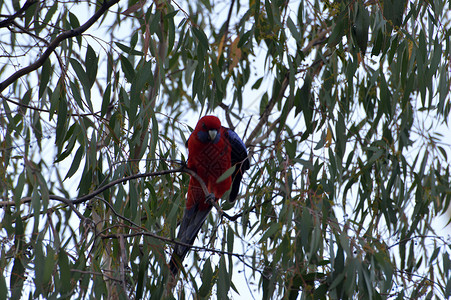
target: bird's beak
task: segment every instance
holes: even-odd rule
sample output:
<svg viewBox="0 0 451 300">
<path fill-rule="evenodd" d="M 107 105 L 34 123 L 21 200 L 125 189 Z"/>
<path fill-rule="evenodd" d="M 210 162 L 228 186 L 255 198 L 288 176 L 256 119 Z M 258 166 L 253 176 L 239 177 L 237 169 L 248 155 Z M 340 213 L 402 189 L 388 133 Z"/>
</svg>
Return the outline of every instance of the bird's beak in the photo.
<svg viewBox="0 0 451 300">
<path fill-rule="evenodd" d="M 211 130 L 209 130 L 208 133 L 210 137 L 211 140 L 214 141 L 218 132 L 217 130 L 213 129 Z"/>
</svg>

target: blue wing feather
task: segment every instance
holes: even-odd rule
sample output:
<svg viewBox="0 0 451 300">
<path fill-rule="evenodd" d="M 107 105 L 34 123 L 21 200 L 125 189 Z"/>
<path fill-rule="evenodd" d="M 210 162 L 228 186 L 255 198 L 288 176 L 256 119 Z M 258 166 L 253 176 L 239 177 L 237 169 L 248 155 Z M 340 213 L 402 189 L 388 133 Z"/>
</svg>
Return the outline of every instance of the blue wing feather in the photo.
<svg viewBox="0 0 451 300">
<path fill-rule="evenodd" d="M 232 175 L 232 184 L 231 191 L 229 197 L 229 201 L 233 202 L 236 200 L 239 190 L 241 180 L 244 172 L 250 168 L 250 163 L 248 157 L 248 153 L 246 147 L 244 143 L 241 139 L 232 129 L 227 129 L 227 137 L 231 146 L 231 162 L 232 166 L 236 165 L 236 169 Z"/>
</svg>

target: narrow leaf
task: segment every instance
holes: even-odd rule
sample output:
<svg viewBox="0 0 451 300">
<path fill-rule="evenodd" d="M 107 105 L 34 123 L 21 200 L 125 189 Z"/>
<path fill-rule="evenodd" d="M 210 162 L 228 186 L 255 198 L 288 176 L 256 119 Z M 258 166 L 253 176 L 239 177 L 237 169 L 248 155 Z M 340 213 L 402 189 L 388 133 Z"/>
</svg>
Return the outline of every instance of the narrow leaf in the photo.
<svg viewBox="0 0 451 300">
<path fill-rule="evenodd" d="M 235 165 L 231 167 L 227 170 L 217 179 L 216 183 L 219 183 L 225 180 L 231 176 L 235 170 L 236 166 Z"/>
</svg>

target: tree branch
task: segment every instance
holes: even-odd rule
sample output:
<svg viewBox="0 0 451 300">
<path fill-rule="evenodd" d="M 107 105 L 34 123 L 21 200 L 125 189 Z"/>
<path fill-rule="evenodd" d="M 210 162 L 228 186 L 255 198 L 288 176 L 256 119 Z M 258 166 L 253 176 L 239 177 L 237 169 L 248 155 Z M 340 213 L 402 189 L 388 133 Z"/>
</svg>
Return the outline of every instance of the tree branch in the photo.
<svg viewBox="0 0 451 300">
<path fill-rule="evenodd" d="M 133 175 L 122 178 L 112 181 L 89 194 L 74 200 L 67 199 L 63 197 L 55 195 L 49 195 L 49 199 L 59 201 L 64 203 L 68 205 L 71 204 L 78 204 L 83 203 L 93 198 L 111 187 L 120 183 L 135 179 L 146 177 L 157 176 L 169 174 L 179 172 L 184 172 L 189 173 L 187 167 L 183 166 L 178 169 L 167 170 L 155 172 L 151 172 Z M 14 206 L 17 204 L 13 201 L 0 201 L 0 206 Z M 25 197 L 20 200 L 20 204 L 27 203 L 31 201 L 31 197 Z M 206 187 L 204 181 L 200 181 L 201 185 Z M 194 173 L 191 169 L 190 171 Z"/>
<path fill-rule="evenodd" d="M 0 28 L 6 27 L 13 23 L 16 18 L 23 15 L 28 8 L 34 4 L 38 2 L 38 0 L 27 0 L 24 4 L 17 12 L 12 15 L 9 16 L 4 20 L 0 22 Z"/>
<path fill-rule="evenodd" d="M 74 205 L 83 203 L 93 198 L 99 194 L 110 188 L 115 185 L 128 181 L 141 178 L 155 176 L 159 176 L 174 173 L 180 172 L 187 173 L 198 181 L 204 193 L 207 200 L 221 215 L 225 214 L 222 210 L 219 205 L 214 199 L 214 197 L 210 197 L 211 193 L 209 192 L 207 187 L 205 183 L 202 179 L 197 173 L 183 165 L 180 168 L 155 172 L 151 172 L 133 175 L 122 178 L 117 179 L 99 188 L 91 193 L 77 199 L 73 200 L 68 199 L 60 196 L 54 195 L 49 195 L 49 199 L 58 201 L 62 202 L 70 207 L 81 219 L 85 219 L 81 213 L 76 209 Z M 7 206 L 14 206 L 16 205 L 15 201 L 0 201 L 0 207 Z M 31 202 L 31 197 L 25 197 L 20 200 L 20 204 Z"/>
<path fill-rule="evenodd" d="M 64 31 L 59 35 L 51 42 L 43 53 L 36 62 L 25 67 L 19 70 L 14 73 L 7 79 L 0 83 L 0 93 L 6 88 L 18 79 L 23 76 L 31 72 L 36 70 L 41 67 L 51 54 L 59 45 L 63 41 L 70 38 L 80 35 L 96 22 L 109 8 L 119 2 L 121 0 L 112 0 L 108 1 L 105 1 L 102 5 L 88 21 L 79 27 L 71 30 Z M 31 2 L 30 0 L 25 3 Z"/>
</svg>

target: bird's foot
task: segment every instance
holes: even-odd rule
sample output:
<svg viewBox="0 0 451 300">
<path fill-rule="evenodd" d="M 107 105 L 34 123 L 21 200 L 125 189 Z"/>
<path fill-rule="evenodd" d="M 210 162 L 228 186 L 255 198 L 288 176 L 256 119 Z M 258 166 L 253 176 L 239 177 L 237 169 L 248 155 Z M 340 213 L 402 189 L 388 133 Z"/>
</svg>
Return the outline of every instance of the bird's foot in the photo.
<svg viewBox="0 0 451 300">
<path fill-rule="evenodd" d="M 211 193 L 207 195 L 205 199 L 205 203 L 209 204 L 213 206 L 215 206 L 216 202 L 216 198 L 214 194 L 212 193 Z"/>
<path fill-rule="evenodd" d="M 211 193 L 206 196 L 205 203 L 209 204 L 215 208 L 221 216 L 222 218 L 223 212 L 221 208 L 216 200 L 215 194 Z"/>
</svg>

